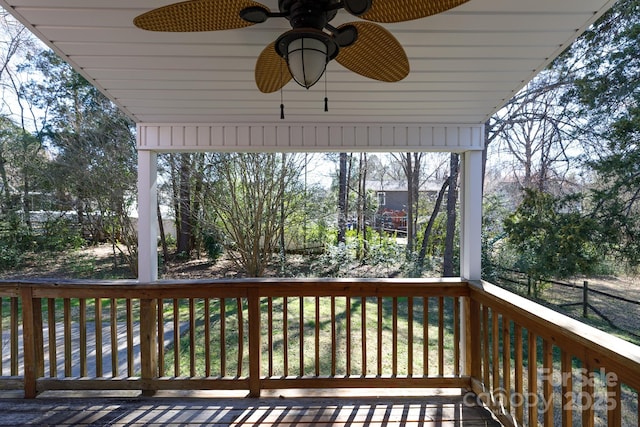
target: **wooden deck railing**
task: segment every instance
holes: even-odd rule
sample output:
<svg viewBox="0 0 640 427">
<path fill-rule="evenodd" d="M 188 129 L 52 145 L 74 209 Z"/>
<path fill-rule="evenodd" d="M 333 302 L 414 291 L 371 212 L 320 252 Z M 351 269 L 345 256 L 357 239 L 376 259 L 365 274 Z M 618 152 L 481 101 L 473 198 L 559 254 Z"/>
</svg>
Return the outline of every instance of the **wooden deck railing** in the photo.
<svg viewBox="0 0 640 427">
<path fill-rule="evenodd" d="M 477 397 L 490 407 L 505 425 L 573 426 L 577 421 L 588 427 L 604 420 L 610 425 L 638 425 L 638 391 L 640 387 L 640 348 L 604 333 L 489 284 L 454 280 L 357 280 L 261 279 L 257 280 L 166 282 L 142 284 L 132 281 L 102 282 L 59 282 L 37 281 L 0 283 L 0 355 L 0 390 L 23 390 L 26 398 L 48 390 L 137 389 L 149 394 L 162 389 L 246 389 L 255 397 L 264 389 L 295 388 L 396 387 L 465 388 L 476 392 L 468 396 L 472 405 Z"/>
<path fill-rule="evenodd" d="M 584 426 L 604 425 L 613 426 L 638 426 L 640 415 L 638 396 L 640 389 L 640 347 L 603 332 L 486 282 L 469 284 L 471 304 L 472 329 L 471 353 L 479 355 L 472 363 L 472 386 L 478 397 L 484 401 L 505 425 Z"/>
</svg>

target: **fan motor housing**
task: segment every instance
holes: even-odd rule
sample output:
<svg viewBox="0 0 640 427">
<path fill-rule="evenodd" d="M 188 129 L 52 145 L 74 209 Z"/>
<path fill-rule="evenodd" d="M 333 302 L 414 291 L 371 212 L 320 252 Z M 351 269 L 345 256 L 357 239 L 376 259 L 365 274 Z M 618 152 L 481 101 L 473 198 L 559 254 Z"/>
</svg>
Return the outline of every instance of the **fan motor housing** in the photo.
<svg viewBox="0 0 640 427">
<path fill-rule="evenodd" d="M 339 0 L 279 0 L 279 6 L 280 12 L 287 13 L 292 28 L 312 28 L 321 30 L 336 16 L 337 10 L 334 6 L 339 4 Z"/>
</svg>

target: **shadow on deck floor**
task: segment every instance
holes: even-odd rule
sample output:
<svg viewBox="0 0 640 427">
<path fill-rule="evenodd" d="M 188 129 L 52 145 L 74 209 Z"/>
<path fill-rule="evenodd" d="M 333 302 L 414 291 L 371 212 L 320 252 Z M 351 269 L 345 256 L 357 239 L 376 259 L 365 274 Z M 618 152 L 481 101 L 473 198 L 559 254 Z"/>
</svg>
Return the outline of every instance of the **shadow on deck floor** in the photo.
<svg viewBox="0 0 640 427">
<path fill-rule="evenodd" d="M 485 408 L 469 404 L 462 394 L 433 394 L 425 396 L 377 396 L 374 391 L 332 390 L 331 395 L 306 390 L 299 394 L 296 390 L 268 391 L 259 399 L 246 398 L 242 395 L 210 394 L 203 392 L 162 392 L 151 398 L 132 394 L 128 395 L 118 394 L 48 392 L 33 400 L 3 397 L 0 393 L 0 426 L 38 425 L 43 426 L 283 426 L 346 426 L 350 427 L 373 426 L 395 427 L 400 426 L 459 426 L 463 427 L 500 426 Z"/>
</svg>

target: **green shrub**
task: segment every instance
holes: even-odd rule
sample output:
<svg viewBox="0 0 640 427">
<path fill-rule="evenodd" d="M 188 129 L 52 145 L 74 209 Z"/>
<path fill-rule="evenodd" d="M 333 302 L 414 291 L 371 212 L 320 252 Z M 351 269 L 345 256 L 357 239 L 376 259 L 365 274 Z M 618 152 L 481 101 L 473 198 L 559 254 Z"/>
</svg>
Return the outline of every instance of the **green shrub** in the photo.
<svg viewBox="0 0 640 427">
<path fill-rule="evenodd" d="M 70 220 L 65 218 L 55 218 L 46 221 L 43 225 L 43 230 L 41 235 L 36 237 L 37 247 L 39 250 L 54 251 L 62 251 L 72 249 L 78 249 L 82 247 L 85 242 L 78 227 Z"/>
<path fill-rule="evenodd" d="M 205 231 L 203 234 L 203 245 L 206 252 L 211 262 L 217 261 L 222 254 L 224 248 L 220 240 L 218 233 L 214 231 Z"/>
<path fill-rule="evenodd" d="M 0 270 L 10 269 L 15 268 L 21 265 L 23 261 L 23 252 L 16 248 L 4 245 L 0 245 Z"/>
</svg>

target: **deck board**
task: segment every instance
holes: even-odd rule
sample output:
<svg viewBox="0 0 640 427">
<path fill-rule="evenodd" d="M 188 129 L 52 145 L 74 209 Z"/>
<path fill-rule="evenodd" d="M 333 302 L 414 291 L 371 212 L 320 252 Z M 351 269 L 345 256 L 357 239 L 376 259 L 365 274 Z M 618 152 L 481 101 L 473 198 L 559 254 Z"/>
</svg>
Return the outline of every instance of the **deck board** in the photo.
<svg viewBox="0 0 640 427">
<path fill-rule="evenodd" d="M 254 399 L 250 398 L 165 396 L 157 397 L 100 397 L 60 396 L 55 394 L 31 400 L 11 398 L 0 398 L 0 425 L 115 426 L 209 426 L 221 427 L 264 426 L 270 427 L 281 426 L 343 426 L 347 427 L 382 426 L 386 427 L 407 426 L 464 426 L 468 427 L 487 426 L 501 426 L 485 408 L 467 404 L 461 395 L 399 397 L 395 396 L 293 397 L 279 396 Z"/>
</svg>

